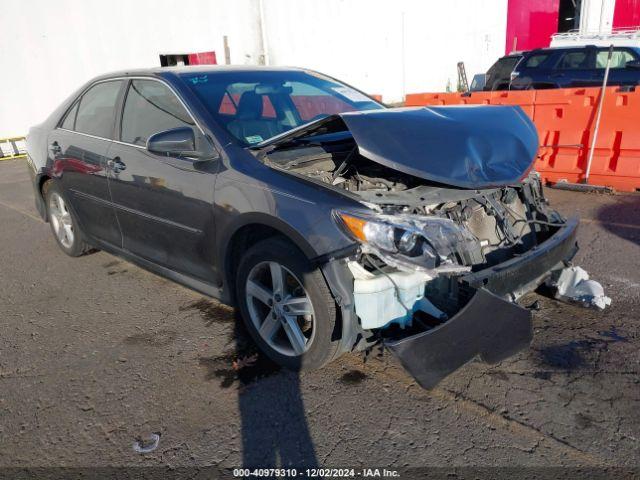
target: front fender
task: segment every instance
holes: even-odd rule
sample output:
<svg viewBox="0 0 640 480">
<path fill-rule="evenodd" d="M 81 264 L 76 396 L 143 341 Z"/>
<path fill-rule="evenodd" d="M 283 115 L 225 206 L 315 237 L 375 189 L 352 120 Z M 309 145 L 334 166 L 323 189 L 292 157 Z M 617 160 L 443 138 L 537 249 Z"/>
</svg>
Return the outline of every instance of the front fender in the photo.
<svg viewBox="0 0 640 480">
<path fill-rule="evenodd" d="M 318 255 L 316 251 L 306 239 L 293 227 L 279 218 L 260 212 L 250 212 L 238 216 L 231 221 L 220 236 L 217 255 L 221 262 L 220 264 L 224 264 L 228 258 L 227 252 L 228 252 L 234 237 L 242 228 L 252 225 L 257 227 L 262 226 L 268 227 L 279 232 L 284 236 L 290 239 L 308 258 L 313 258 Z"/>
</svg>

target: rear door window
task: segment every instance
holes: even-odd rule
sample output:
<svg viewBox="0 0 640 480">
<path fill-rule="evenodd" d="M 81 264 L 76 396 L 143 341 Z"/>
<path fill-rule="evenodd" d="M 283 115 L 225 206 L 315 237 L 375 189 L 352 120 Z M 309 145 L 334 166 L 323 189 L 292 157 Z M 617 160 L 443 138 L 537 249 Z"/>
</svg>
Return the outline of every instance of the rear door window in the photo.
<svg viewBox="0 0 640 480">
<path fill-rule="evenodd" d="M 586 49 L 581 51 L 571 51 L 566 53 L 561 57 L 557 66 L 558 69 L 567 70 L 573 70 L 588 69 L 592 68 L 589 61 L 589 53 Z"/>
<path fill-rule="evenodd" d="M 122 114 L 121 131 L 121 141 L 127 143 L 141 146 L 145 146 L 148 139 L 153 134 L 174 128 L 185 127 L 194 127 L 195 123 L 174 93 L 163 83 L 153 80 L 132 80 L 127 93 Z"/>
<path fill-rule="evenodd" d="M 78 109 L 75 121 L 75 131 L 109 139 L 113 138 L 113 131 L 115 115 L 115 108 L 119 92 L 123 82 L 122 80 L 116 80 L 114 81 L 108 81 L 97 84 L 90 88 L 82 97 L 79 103 Z"/>
</svg>

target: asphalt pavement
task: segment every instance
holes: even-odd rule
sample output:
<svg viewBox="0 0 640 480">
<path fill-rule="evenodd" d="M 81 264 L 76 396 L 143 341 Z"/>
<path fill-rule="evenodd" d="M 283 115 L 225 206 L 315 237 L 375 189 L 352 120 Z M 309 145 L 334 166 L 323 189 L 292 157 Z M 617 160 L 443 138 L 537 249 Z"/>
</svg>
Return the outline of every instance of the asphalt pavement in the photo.
<svg viewBox="0 0 640 480">
<path fill-rule="evenodd" d="M 430 391 L 422 390 L 387 353 L 364 360 L 360 354 L 348 354 L 319 371 L 300 374 L 280 370 L 257 353 L 235 321 L 234 310 L 102 251 L 73 260 L 59 250 L 47 225 L 38 218 L 24 160 L 0 161 L 0 467 L 171 466 L 254 466 L 391 467 L 491 467 L 530 466 L 637 467 L 640 456 L 640 312 L 640 195 L 602 195 L 546 190 L 551 202 L 564 213 L 582 216 L 577 263 L 603 284 L 614 304 L 603 312 L 582 309 L 533 294 L 526 301 L 539 300 L 542 309 L 535 315 L 535 337 L 531 348 L 493 367 L 473 361 Z"/>
</svg>

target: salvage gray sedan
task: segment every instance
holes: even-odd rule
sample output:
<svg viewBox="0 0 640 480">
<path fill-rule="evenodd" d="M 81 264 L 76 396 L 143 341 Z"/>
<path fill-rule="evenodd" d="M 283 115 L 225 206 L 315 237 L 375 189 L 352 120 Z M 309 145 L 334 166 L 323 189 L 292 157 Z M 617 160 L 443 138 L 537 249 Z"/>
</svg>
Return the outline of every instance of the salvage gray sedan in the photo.
<svg viewBox="0 0 640 480">
<path fill-rule="evenodd" d="M 547 205 L 537 174 L 531 170 L 538 144 L 536 129 L 518 106 L 388 109 L 356 89 L 316 72 L 298 69 L 211 67 L 125 71 L 91 80 L 62 104 L 44 123 L 32 128 L 28 137 L 29 162 L 38 211 L 51 225 L 54 238 L 64 252 L 75 257 L 101 248 L 238 308 L 257 345 L 276 362 L 293 369 L 318 368 L 348 351 L 363 350 L 383 342 L 425 389 L 475 357 L 495 363 L 528 346 L 532 337 L 531 312 L 515 303 L 519 297 L 545 283 L 561 298 L 602 309 L 609 301 L 599 284 L 568 263 L 575 254 L 577 219 L 566 219 Z"/>
</svg>

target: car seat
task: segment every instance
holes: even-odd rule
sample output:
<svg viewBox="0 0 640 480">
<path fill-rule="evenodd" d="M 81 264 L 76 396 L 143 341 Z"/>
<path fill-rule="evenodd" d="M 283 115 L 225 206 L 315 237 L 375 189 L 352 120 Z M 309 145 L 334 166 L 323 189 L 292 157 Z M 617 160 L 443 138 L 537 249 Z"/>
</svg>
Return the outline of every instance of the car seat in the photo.
<svg viewBox="0 0 640 480">
<path fill-rule="evenodd" d="M 230 121 L 227 125 L 228 130 L 237 138 L 248 143 L 258 143 L 285 131 L 275 118 L 263 118 L 263 96 L 258 94 L 253 91 L 247 91 L 242 94 L 238 103 L 236 114 L 234 120 Z"/>
</svg>

